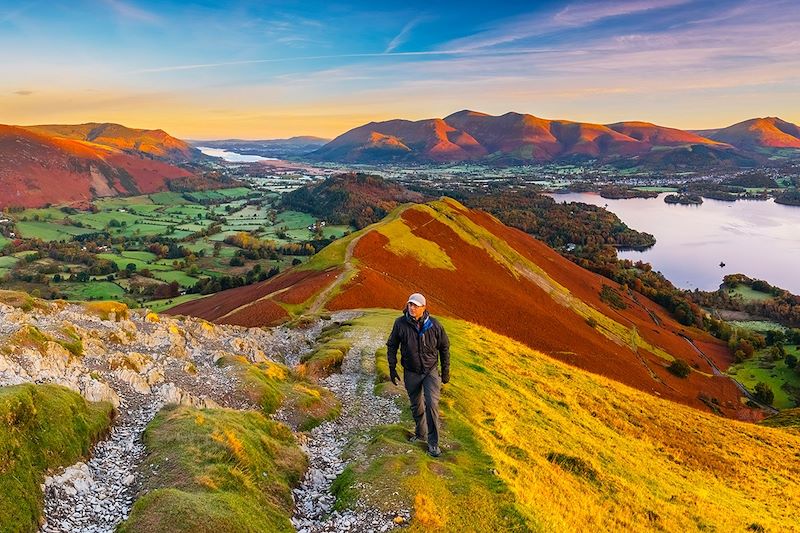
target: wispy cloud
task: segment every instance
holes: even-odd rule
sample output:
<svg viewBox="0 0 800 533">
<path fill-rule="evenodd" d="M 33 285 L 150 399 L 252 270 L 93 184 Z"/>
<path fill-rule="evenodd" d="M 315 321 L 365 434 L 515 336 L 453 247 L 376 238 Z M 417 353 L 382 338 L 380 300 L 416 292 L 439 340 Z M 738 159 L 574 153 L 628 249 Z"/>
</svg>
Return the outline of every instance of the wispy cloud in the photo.
<svg viewBox="0 0 800 533">
<path fill-rule="evenodd" d="M 16 90 L 18 91 L 14 91 L 14 94 L 21 96 L 29 96 L 35 93 L 31 90 Z"/>
<path fill-rule="evenodd" d="M 631 0 L 619 2 L 595 1 L 570 4 L 558 11 L 547 14 L 536 12 L 518 16 L 510 19 L 496 21 L 471 35 L 454 40 L 446 44 L 442 48 L 472 49 L 494 47 L 513 43 L 563 30 L 572 30 L 590 25 L 602 20 L 615 17 L 632 16 L 645 12 L 674 7 L 688 2 L 688 0 Z"/>
<path fill-rule="evenodd" d="M 557 26 L 580 27 L 608 18 L 638 14 L 643 12 L 674 7 L 688 2 L 690 0 L 630 0 L 632 1 L 599 2 L 587 2 L 571 4 L 567 6 L 553 16 L 551 21 Z"/>
<path fill-rule="evenodd" d="M 423 19 L 423 17 L 418 17 L 408 22 L 394 38 L 389 43 L 383 53 L 390 53 L 406 42 L 412 29 L 420 23 Z"/>
<path fill-rule="evenodd" d="M 40 1 L 32 1 L 23 3 L 14 9 L 8 10 L 4 12 L 0 12 L 0 22 L 14 22 L 20 15 L 29 10 L 33 7 L 41 3 Z"/>
<path fill-rule="evenodd" d="M 129 2 L 121 0 L 101 0 L 103 4 L 107 5 L 117 14 L 125 19 L 137 22 L 141 22 L 149 24 L 159 24 L 163 21 L 160 16 L 150 11 L 141 8 Z"/>
<path fill-rule="evenodd" d="M 175 71 L 205 69 L 258 64 L 279 63 L 288 63 L 304 61 L 341 59 L 378 58 L 385 59 L 398 58 L 444 56 L 463 55 L 467 54 L 480 56 L 507 55 L 524 55 L 553 52 L 555 50 L 542 48 L 543 49 L 510 49 L 499 51 L 439 50 L 380 53 L 361 53 L 287 57 L 245 60 L 225 62 L 177 65 L 140 69 L 129 73 L 133 74 L 168 72 Z"/>
</svg>

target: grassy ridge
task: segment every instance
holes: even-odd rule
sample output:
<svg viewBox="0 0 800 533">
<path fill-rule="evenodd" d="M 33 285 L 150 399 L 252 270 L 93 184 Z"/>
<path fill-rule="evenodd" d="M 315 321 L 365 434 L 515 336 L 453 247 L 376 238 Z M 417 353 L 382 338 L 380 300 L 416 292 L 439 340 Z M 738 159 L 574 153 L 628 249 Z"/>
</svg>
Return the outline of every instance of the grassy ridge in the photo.
<svg viewBox="0 0 800 533">
<path fill-rule="evenodd" d="M 36 531 L 43 506 L 41 485 L 47 470 L 71 464 L 87 454 L 91 445 L 105 433 L 111 422 L 112 405 L 106 403 L 88 404 L 80 395 L 60 386 L 26 384 L 14 386 L 0 387 L 0 524 L 2 531 Z"/>
<path fill-rule="evenodd" d="M 148 483 L 155 488 L 136 502 L 129 519 L 118 528 L 119 533 L 163 531 L 184 532 L 263 532 L 294 531 L 290 521 L 292 505 L 291 487 L 299 481 L 306 467 L 306 459 L 297 445 L 291 432 L 285 425 L 270 420 L 258 412 L 221 409 L 201 410 L 180 406 L 171 406 L 162 410 L 147 428 L 144 437 L 148 452 L 146 464 L 157 465 L 156 473 L 150 476 Z"/>
<path fill-rule="evenodd" d="M 411 422 L 377 429 L 366 459 L 352 465 L 356 480 L 370 485 L 362 494 L 380 507 L 398 497 L 416 509 L 411 531 L 437 530 L 630 531 L 742 531 L 747 530 L 800 531 L 795 511 L 800 503 L 800 459 L 800 437 L 792 432 L 731 421 L 653 397 L 607 379 L 567 366 L 489 330 L 457 320 L 443 319 L 452 343 L 452 382 L 444 386 L 441 407 L 445 426 L 443 444 L 446 454 L 437 462 L 404 441 Z M 377 327 L 388 332 L 394 312 L 377 312 L 355 322 L 356 326 Z M 387 379 L 383 352 L 378 359 L 378 378 Z M 399 393 L 390 383 L 377 387 Z M 407 401 L 400 391 L 400 402 Z"/>
</svg>

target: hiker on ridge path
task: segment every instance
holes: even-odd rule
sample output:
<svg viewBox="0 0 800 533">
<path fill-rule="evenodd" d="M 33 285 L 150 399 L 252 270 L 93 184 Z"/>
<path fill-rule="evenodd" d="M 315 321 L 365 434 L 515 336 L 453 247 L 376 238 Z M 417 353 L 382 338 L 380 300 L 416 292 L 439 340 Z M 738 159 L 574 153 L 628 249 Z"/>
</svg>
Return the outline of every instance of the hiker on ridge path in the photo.
<svg viewBox="0 0 800 533">
<path fill-rule="evenodd" d="M 409 297 L 402 316 L 396 319 L 387 343 L 387 353 L 391 382 L 396 385 L 399 378 L 396 367 L 398 346 L 400 348 L 403 379 L 409 397 L 411 412 L 415 422 L 415 433 L 410 442 L 427 441 L 429 454 L 435 458 L 442 454 L 439 445 L 439 434 L 440 424 L 438 407 L 442 383 L 448 383 L 450 362 L 449 350 L 450 344 L 446 332 L 439 322 L 430 316 L 426 308 L 426 299 L 422 294 L 414 293 Z M 438 369 L 439 359 L 441 359 L 441 378 Z"/>
</svg>

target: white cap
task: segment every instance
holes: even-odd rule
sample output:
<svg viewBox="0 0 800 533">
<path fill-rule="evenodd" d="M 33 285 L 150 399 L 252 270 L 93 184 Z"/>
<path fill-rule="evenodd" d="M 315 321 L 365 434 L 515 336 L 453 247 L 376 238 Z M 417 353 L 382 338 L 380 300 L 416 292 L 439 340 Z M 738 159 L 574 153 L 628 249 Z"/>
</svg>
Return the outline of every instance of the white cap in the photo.
<svg viewBox="0 0 800 533">
<path fill-rule="evenodd" d="M 414 303 L 416 306 L 421 307 L 426 305 L 426 300 L 424 296 L 422 294 L 418 293 L 413 293 L 408 299 L 407 303 Z"/>
</svg>

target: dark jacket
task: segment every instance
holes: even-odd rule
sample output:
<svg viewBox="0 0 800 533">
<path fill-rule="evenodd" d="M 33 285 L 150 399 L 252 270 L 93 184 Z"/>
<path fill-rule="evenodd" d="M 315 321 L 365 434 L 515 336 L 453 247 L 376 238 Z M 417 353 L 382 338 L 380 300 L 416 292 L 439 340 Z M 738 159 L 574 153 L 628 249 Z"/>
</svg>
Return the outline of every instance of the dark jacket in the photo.
<svg viewBox="0 0 800 533">
<path fill-rule="evenodd" d="M 449 351 L 450 345 L 448 337 L 444 329 L 438 321 L 430 316 L 426 310 L 420 321 L 416 321 L 405 311 L 403 315 L 395 320 L 394 324 L 387 343 L 387 355 L 390 368 L 395 368 L 397 363 L 397 351 L 399 346 L 401 355 L 401 364 L 405 370 L 421 374 L 427 373 L 437 367 L 438 360 L 441 359 L 441 375 L 443 383 L 449 381 L 450 357 Z"/>
</svg>

